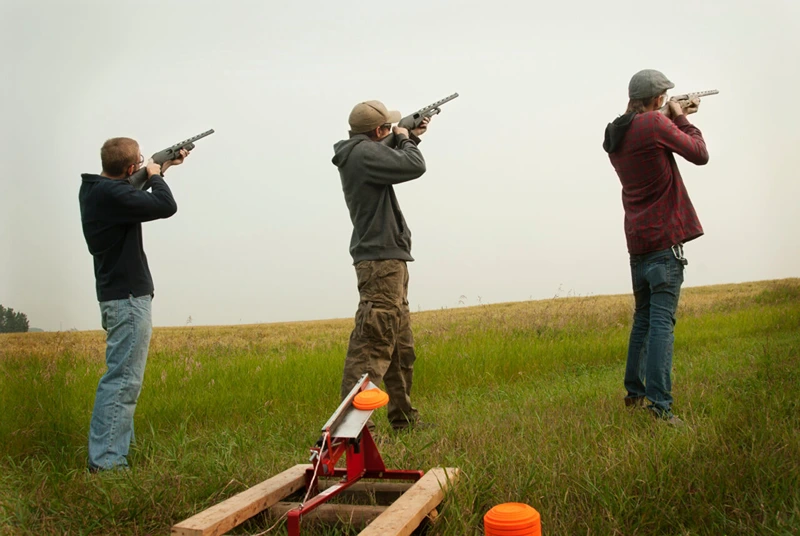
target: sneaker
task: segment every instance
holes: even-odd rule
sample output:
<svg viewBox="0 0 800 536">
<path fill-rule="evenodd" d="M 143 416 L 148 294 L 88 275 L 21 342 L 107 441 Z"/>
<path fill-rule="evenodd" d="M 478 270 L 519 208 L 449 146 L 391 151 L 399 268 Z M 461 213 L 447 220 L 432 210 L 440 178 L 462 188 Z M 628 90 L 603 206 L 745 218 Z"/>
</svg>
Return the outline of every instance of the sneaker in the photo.
<svg viewBox="0 0 800 536">
<path fill-rule="evenodd" d="M 646 407 L 647 401 L 646 397 L 642 396 L 643 397 L 625 397 L 624 401 L 626 407 L 633 408 L 642 408 Z"/>
<path fill-rule="evenodd" d="M 120 474 L 132 471 L 128 465 L 118 465 L 108 468 L 99 467 L 94 465 L 87 465 L 87 472 L 92 475 L 105 474 Z"/>
<path fill-rule="evenodd" d="M 666 419 L 667 424 L 668 424 L 674 427 L 679 428 L 685 426 L 685 425 L 684 421 L 676 416 L 672 415 L 670 418 Z"/>
<path fill-rule="evenodd" d="M 651 410 L 653 417 L 660 421 L 662 421 L 671 426 L 678 428 L 685 426 L 684 421 L 678 417 L 672 414 L 667 415 L 659 414 L 656 410 Z"/>
</svg>

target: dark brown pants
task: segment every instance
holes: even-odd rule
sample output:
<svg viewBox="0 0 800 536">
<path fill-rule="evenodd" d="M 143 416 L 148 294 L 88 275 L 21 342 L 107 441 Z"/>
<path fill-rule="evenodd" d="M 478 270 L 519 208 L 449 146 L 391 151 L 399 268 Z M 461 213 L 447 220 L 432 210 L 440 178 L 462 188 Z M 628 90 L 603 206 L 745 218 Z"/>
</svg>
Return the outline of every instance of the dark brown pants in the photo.
<svg viewBox="0 0 800 536">
<path fill-rule="evenodd" d="M 342 399 L 349 393 L 363 374 L 368 372 L 370 380 L 379 387 L 382 381 L 389 396 L 388 419 L 394 428 L 402 428 L 418 419 L 418 412 L 411 404 L 410 397 L 415 359 L 414 342 L 410 324 L 410 314 L 407 296 L 409 278 L 406 262 L 401 260 L 360 261 L 355 267 L 357 276 L 360 300 L 345 362 L 341 390 Z"/>
</svg>

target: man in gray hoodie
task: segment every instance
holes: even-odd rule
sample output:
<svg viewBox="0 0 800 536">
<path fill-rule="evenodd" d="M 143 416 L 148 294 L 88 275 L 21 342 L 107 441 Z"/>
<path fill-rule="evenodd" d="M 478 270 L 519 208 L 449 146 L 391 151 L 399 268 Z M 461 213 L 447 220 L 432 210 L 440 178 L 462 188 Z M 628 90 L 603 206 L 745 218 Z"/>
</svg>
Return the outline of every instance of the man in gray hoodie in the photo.
<svg viewBox="0 0 800 536">
<path fill-rule="evenodd" d="M 403 430 L 419 424 L 418 412 L 411 404 L 410 395 L 413 377 L 413 366 L 416 359 L 407 297 L 409 276 L 406 262 L 414 260 L 410 253 L 411 235 L 399 206 L 393 186 L 421 177 L 426 170 L 424 158 L 418 148 L 419 138 L 427 129 L 428 119 L 419 128 L 411 130 L 391 125 L 401 119 L 400 112 L 390 111 L 379 101 L 367 101 L 356 105 L 349 116 L 350 138 L 334 144 L 335 155 L 332 160 L 339 170 L 343 190 L 353 227 L 350 249 L 356 271 L 360 299 L 346 357 L 341 387 L 342 399 L 349 393 L 365 372 L 376 386 L 383 381 L 389 398 L 388 418 L 394 430 Z M 392 132 L 394 136 L 392 145 L 384 142 Z"/>
</svg>

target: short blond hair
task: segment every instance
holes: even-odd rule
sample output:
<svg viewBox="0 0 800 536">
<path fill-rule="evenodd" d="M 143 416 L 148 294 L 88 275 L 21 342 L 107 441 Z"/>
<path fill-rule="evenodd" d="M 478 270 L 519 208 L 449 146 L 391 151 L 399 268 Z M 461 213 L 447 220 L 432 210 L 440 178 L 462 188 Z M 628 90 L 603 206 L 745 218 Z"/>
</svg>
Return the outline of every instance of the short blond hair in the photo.
<svg viewBox="0 0 800 536">
<path fill-rule="evenodd" d="M 138 142 L 130 138 L 122 137 L 108 139 L 101 148 L 101 156 L 102 168 L 105 173 L 112 176 L 118 176 L 124 174 L 128 166 L 138 164 L 140 155 Z"/>
</svg>

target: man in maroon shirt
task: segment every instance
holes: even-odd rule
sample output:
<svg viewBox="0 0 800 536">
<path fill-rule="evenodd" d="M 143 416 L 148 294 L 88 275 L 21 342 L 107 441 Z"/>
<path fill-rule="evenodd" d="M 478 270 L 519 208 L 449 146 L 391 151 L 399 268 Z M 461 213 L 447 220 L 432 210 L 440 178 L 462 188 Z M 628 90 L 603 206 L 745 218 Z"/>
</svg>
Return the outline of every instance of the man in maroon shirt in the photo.
<svg viewBox="0 0 800 536">
<path fill-rule="evenodd" d="M 677 425 L 683 424 L 672 412 L 671 378 L 675 317 L 686 260 L 683 255 L 683 244 L 702 235 L 703 231 L 677 166 L 675 153 L 697 166 L 708 163 L 708 153 L 700 130 L 689 122 L 686 116 L 697 111 L 699 98 L 683 105 L 667 99 L 666 91 L 675 87 L 661 72 L 649 69 L 635 73 L 629 84 L 629 103 L 626 112 L 607 126 L 603 146 L 622 184 L 622 201 L 625 213 L 624 225 L 630 262 L 635 304 L 634 321 L 630 336 L 624 384 L 627 391 L 626 406 L 647 406 L 655 415 Z"/>
</svg>

